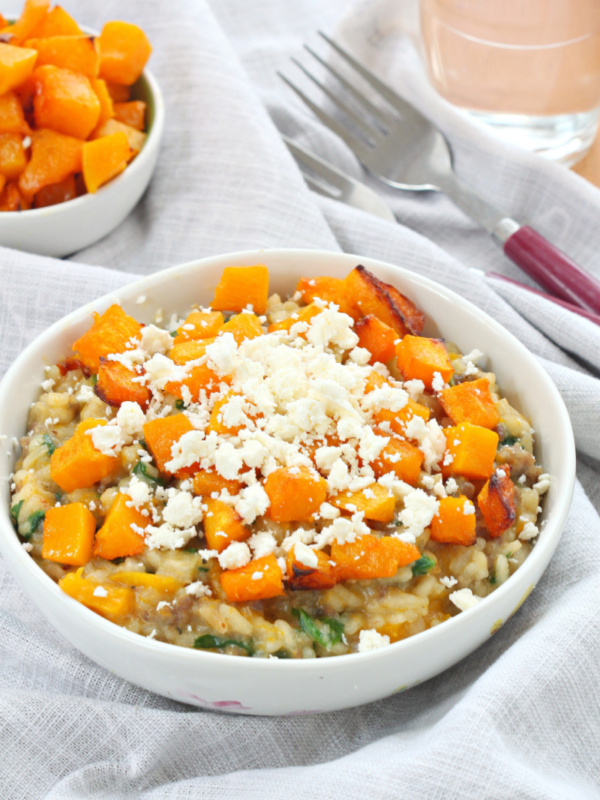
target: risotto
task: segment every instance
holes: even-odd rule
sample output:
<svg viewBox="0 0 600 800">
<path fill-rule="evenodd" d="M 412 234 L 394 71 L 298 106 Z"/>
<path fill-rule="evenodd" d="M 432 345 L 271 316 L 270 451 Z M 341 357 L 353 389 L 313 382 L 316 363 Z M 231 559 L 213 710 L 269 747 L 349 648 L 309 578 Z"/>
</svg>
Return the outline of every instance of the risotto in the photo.
<svg viewBox="0 0 600 800">
<path fill-rule="evenodd" d="M 347 277 L 302 279 L 290 300 L 268 293 L 268 269 L 260 266 L 226 268 L 209 309 L 193 305 L 187 316 L 143 325 L 115 304 L 98 316 L 61 363 L 47 368 L 39 399 L 32 405 L 11 487 L 11 517 L 29 555 L 66 593 L 90 609 L 134 633 L 177 645 L 248 657 L 315 658 L 369 651 L 426 630 L 473 606 L 509 578 L 529 554 L 539 532 L 540 497 L 550 484 L 533 456 L 533 430 L 527 419 L 507 402 L 479 350 L 463 355 L 454 344 L 423 336 L 424 316 L 411 300 L 358 265 Z"/>
</svg>

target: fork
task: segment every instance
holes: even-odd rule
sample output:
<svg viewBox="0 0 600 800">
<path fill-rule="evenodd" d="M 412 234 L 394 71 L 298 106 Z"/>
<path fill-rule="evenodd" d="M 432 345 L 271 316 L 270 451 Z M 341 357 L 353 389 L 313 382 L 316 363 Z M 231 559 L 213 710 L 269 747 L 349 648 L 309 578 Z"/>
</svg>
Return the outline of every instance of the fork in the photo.
<svg viewBox="0 0 600 800">
<path fill-rule="evenodd" d="M 453 169 L 451 146 L 443 134 L 422 114 L 339 45 L 320 31 L 321 38 L 373 89 L 377 104 L 306 44 L 306 51 L 323 66 L 352 99 L 354 109 L 340 97 L 340 92 L 329 89 L 296 59 L 291 59 L 346 117 L 347 122 L 343 123 L 323 109 L 282 73 L 277 73 L 320 120 L 343 140 L 360 161 L 375 177 L 395 188 L 414 191 L 442 191 L 462 210 L 490 233 L 508 257 L 548 291 L 565 301 L 595 313 L 600 313 L 600 283 L 530 226 L 523 226 L 480 197 L 460 181 Z"/>
</svg>

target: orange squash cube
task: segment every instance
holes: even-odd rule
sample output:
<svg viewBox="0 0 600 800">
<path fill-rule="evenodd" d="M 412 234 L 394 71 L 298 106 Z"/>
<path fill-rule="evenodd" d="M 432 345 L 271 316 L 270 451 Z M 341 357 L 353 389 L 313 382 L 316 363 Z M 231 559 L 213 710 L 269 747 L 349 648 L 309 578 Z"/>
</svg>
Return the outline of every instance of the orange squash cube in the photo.
<svg viewBox="0 0 600 800">
<path fill-rule="evenodd" d="M 387 444 L 382 449 L 377 459 L 370 464 L 377 478 L 391 472 L 395 474 L 396 478 L 414 486 L 418 481 L 424 457 L 423 451 L 404 440 L 393 437 L 390 437 Z"/>
<path fill-rule="evenodd" d="M 60 6 L 54 6 L 29 33 L 29 37 L 34 38 L 43 38 L 59 36 L 65 36 L 82 35 L 82 31 L 74 19 Z"/>
<path fill-rule="evenodd" d="M 82 576 L 83 566 L 75 572 L 69 573 L 59 580 L 58 584 L 65 593 L 100 615 L 112 620 L 122 620 L 133 612 L 135 608 L 135 595 L 133 589 L 123 586 L 116 586 L 107 581 L 100 583 Z M 97 591 L 99 587 L 103 588 L 101 592 Z"/>
<path fill-rule="evenodd" d="M 452 475 L 460 475 L 470 479 L 488 479 L 494 471 L 494 464 L 499 437 L 497 433 L 486 428 L 466 422 L 457 426 L 444 429 L 447 445 L 444 457 L 442 461 L 442 472 L 445 478 Z"/>
<path fill-rule="evenodd" d="M 333 587 L 338 581 L 338 576 L 329 556 L 325 552 L 318 550 L 313 550 L 318 562 L 316 567 L 310 567 L 296 559 L 295 548 L 291 547 L 286 559 L 287 584 L 291 590 L 327 589 Z"/>
<path fill-rule="evenodd" d="M 22 144 L 22 135 L 15 133 L 0 133 L 0 173 L 9 181 L 17 179 L 26 167 L 27 163 L 27 157 Z"/>
<path fill-rule="evenodd" d="M 454 370 L 443 341 L 419 336 L 406 335 L 396 346 L 397 365 L 405 380 L 417 379 L 422 380 L 426 387 L 430 390 L 436 372 L 440 374 L 445 383 L 453 376 Z"/>
<path fill-rule="evenodd" d="M 94 448 L 92 438 L 87 432 L 92 429 L 107 424 L 106 420 L 98 419 L 87 419 L 79 423 L 73 436 L 54 451 L 51 457 L 51 478 L 63 491 L 68 493 L 80 488 L 87 488 L 118 471 L 120 464 L 119 458 L 109 455 L 105 455 Z"/>
<path fill-rule="evenodd" d="M 78 339 L 73 343 L 72 348 L 87 369 L 95 373 L 99 372 L 100 358 L 115 354 L 124 353 L 127 349 L 131 339 L 139 339 L 142 326 L 132 317 L 124 312 L 120 306 L 113 304 L 101 315 L 94 313 L 94 321 L 90 328 Z"/>
<path fill-rule="evenodd" d="M 25 42 L 26 47 L 36 50 L 39 55 L 35 66 L 53 65 L 57 67 L 68 69 L 92 79 L 98 75 L 99 59 L 94 43 L 94 37 L 83 34 L 77 35 L 59 35 L 48 38 L 31 38 Z"/>
<path fill-rule="evenodd" d="M 97 127 L 93 134 L 94 139 L 112 135 L 116 133 L 124 133 L 127 139 L 132 152 L 131 159 L 135 157 L 140 151 L 144 145 L 148 135 L 140 131 L 113 118 L 108 120 Z"/>
<path fill-rule="evenodd" d="M 42 557 L 53 562 L 75 566 L 83 566 L 91 559 L 96 522 L 94 515 L 83 503 L 77 502 L 49 509 L 46 513 L 43 524 L 43 536 Z"/>
<path fill-rule="evenodd" d="M 221 585 L 229 602 L 250 602 L 262 599 L 267 599 L 284 594 L 283 579 L 283 574 L 275 556 L 271 555 L 251 561 L 246 566 L 235 569 L 224 571 L 221 575 Z"/>
<path fill-rule="evenodd" d="M 89 193 L 94 193 L 104 184 L 124 171 L 131 156 L 131 151 L 127 138 L 124 133 L 121 132 L 92 141 L 83 143 L 82 160 L 83 175 L 86 187 Z"/>
<path fill-rule="evenodd" d="M 300 323 L 310 323 L 312 319 L 322 312 L 323 308 L 315 303 L 313 303 L 302 308 L 285 319 L 279 322 L 273 323 L 267 328 L 269 333 L 281 330 L 290 331 L 293 325 Z M 304 332 L 299 335 L 306 339 L 306 335 Z"/>
<path fill-rule="evenodd" d="M 194 429 L 186 414 L 180 413 L 168 417 L 158 418 L 145 423 L 143 427 L 145 442 L 153 457 L 159 471 L 167 475 L 174 474 L 167 469 L 166 464 L 173 459 L 172 449 L 174 444 L 185 434 Z M 198 469 L 198 464 L 183 468 L 175 473 L 177 477 L 185 477 L 191 475 Z"/>
<path fill-rule="evenodd" d="M 109 560 L 137 555 L 143 552 L 145 545 L 145 537 L 131 527 L 145 528 L 151 520 L 131 505 L 131 498 L 126 494 L 119 492 L 113 501 L 110 507 L 103 524 L 96 534 L 93 549 L 93 555 Z"/>
<path fill-rule="evenodd" d="M 182 587 L 182 582 L 171 576 L 153 573 L 134 571 L 113 572 L 109 580 L 118 583 L 125 584 L 131 587 L 151 588 L 158 592 L 168 595 L 172 595 Z"/>
<path fill-rule="evenodd" d="M 18 184 L 15 182 L 8 182 L 4 187 L 0 186 L 0 211 L 15 211 L 26 210 L 30 208 L 30 202 L 20 191 Z M 2 176 L 0 184 L 7 180 Z"/>
<path fill-rule="evenodd" d="M 431 413 L 429 407 L 416 402 L 409 398 L 405 406 L 398 411 L 394 412 L 384 408 L 376 410 L 373 415 L 373 419 L 376 425 L 382 425 L 382 423 L 387 422 L 393 432 L 403 436 L 405 433 L 407 423 L 415 417 L 421 417 L 424 421 L 428 421 Z"/>
<path fill-rule="evenodd" d="M 489 381 L 485 378 L 472 381 L 467 381 L 445 389 L 439 393 L 439 399 L 447 414 L 454 423 L 469 422 L 475 425 L 491 429 L 495 427 L 500 420 L 500 413 L 491 395 Z"/>
<path fill-rule="evenodd" d="M 147 409 L 151 399 L 151 393 L 148 387 L 136 380 L 140 378 L 142 374 L 131 370 L 122 363 L 101 357 L 98 373 L 98 378 L 95 388 L 95 394 L 107 404 L 118 407 L 126 401 L 138 403 L 143 410 Z"/>
<path fill-rule="evenodd" d="M 139 131 L 145 131 L 146 102 L 137 100 L 120 103 L 114 103 L 114 115 L 117 120 Z"/>
<path fill-rule="evenodd" d="M 81 170 L 81 157 L 83 142 L 78 139 L 45 129 L 32 132 L 32 148 L 31 157 L 29 162 L 19 177 L 19 189 L 27 198 L 31 198 L 45 187 L 62 181 L 70 175 Z"/>
<path fill-rule="evenodd" d="M 0 134 L 6 133 L 19 134 L 29 133 L 29 127 L 25 119 L 22 107 L 18 97 L 14 92 L 9 92 L 0 97 Z"/>
<path fill-rule="evenodd" d="M 408 333 L 419 334 L 423 328 L 424 320 L 424 314 L 407 298 L 390 285 L 383 282 L 360 264 L 344 278 L 344 296 L 354 311 L 357 318 L 362 316 L 373 315 L 395 330 L 400 337 Z"/>
<path fill-rule="evenodd" d="M 482 488 L 477 497 L 477 503 L 492 539 L 500 536 L 512 525 L 516 518 L 515 501 L 515 487 L 513 482 L 510 478 L 510 470 L 508 466 L 497 468 Z"/>
<path fill-rule="evenodd" d="M 85 140 L 97 125 L 100 115 L 100 102 L 92 87 L 89 79 L 84 75 L 62 68 L 50 65 L 38 67 L 35 72 L 36 88 L 33 103 L 36 128 L 48 128 L 63 134 Z"/>
<path fill-rule="evenodd" d="M 31 33 L 47 16 L 50 5 L 50 0 L 25 0 L 23 10 L 20 16 L 10 28 L 11 43 L 15 45 L 21 45 L 26 39 L 30 37 Z M 0 75 L 3 71 L 0 67 Z"/>
<path fill-rule="evenodd" d="M 377 362 L 386 363 L 394 357 L 395 353 L 395 344 L 398 338 L 397 332 L 388 325 L 373 315 L 369 315 L 359 319 L 356 323 L 354 329 L 359 338 L 358 346 L 367 349 L 372 355 L 371 359 L 369 363 L 373 364 Z"/>
<path fill-rule="evenodd" d="M 237 344 L 240 345 L 244 340 L 255 338 L 264 334 L 261 324 L 256 314 L 244 312 L 240 313 L 233 317 L 221 327 L 219 333 L 226 333 L 228 332 L 232 334 Z"/>
<path fill-rule="evenodd" d="M 208 548 L 220 553 L 227 548 L 232 541 L 245 541 L 251 534 L 251 530 L 244 525 L 241 518 L 234 509 L 217 499 L 206 498 L 205 502 L 207 507 L 203 520 L 204 534 Z"/>
<path fill-rule="evenodd" d="M 174 339 L 174 346 L 187 341 L 207 339 L 214 339 L 224 323 L 224 318 L 222 313 L 217 311 L 192 311 L 188 316 L 185 321 L 177 330 L 177 335 Z"/>
<path fill-rule="evenodd" d="M 475 544 L 476 538 L 476 526 L 475 507 L 469 499 L 462 495 L 458 497 L 444 497 L 439 500 L 438 512 L 433 518 L 431 524 L 431 539 L 436 542 L 469 546 Z"/>
<path fill-rule="evenodd" d="M 267 515 L 277 522 L 310 521 L 313 516 L 327 497 L 327 482 L 316 472 L 304 466 L 299 467 L 281 467 L 270 473 L 265 481 L 264 488 L 270 500 L 270 505 L 267 511 Z"/>
<path fill-rule="evenodd" d="M 193 489 L 196 495 L 209 498 L 212 494 L 227 490 L 231 496 L 238 494 L 243 485 L 239 481 L 226 479 L 214 470 L 198 470 L 193 477 Z"/>
<path fill-rule="evenodd" d="M 142 73 L 144 67 L 150 56 L 152 49 L 144 32 L 136 25 L 120 21 L 112 21 L 105 24 L 98 40 L 98 44 L 100 55 L 100 77 L 114 83 L 129 86 L 136 82 Z"/>
<path fill-rule="evenodd" d="M 268 292 L 269 279 L 267 266 L 262 265 L 245 267 L 228 267 L 224 269 L 220 281 L 215 290 L 215 297 L 210 306 L 215 310 L 241 312 L 246 308 L 251 307 L 255 314 L 265 314 Z"/>
<path fill-rule="evenodd" d="M 378 537 L 371 534 L 366 534 L 357 537 L 353 542 L 341 544 L 334 542 L 331 547 L 331 560 L 335 562 L 335 571 L 339 581 L 368 579 L 388 577 L 394 576 L 400 567 L 405 566 L 417 560 L 421 554 L 416 546 L 401 541 L 395 537 L 387 536 Z"/>
<path fill-rule="evenodd" d="M 75 198 L 77 194 L 75 179 L 73 173 L 61 181 L 44 187 L 35 194 L 33 204 L 35 208 L 42 208 L 62 203 Z"/>
<path fill-rule="evenodd" d="M 389 522 L 393 520 L 396 502 L 393 494 L 387 489 L 376 483 L 374 483 L 366 488 L 355 492 L 343 492 L 330 499 L 330 503 L 334 506 L 350 513 L 363 512 L 365 519 L 382 522 Z"/>
<path fill-rule="evenodd" d="M 296 292 L 300 293 L 303 301 L 307 304 L 313 303 L 314 298 L 319 298 L 324 301 L 338 305 L 341 313 L 345 313 L 357 319 L 360 315 L 355 312 L 345 295 L 345 284 L 343 279 L 335 278 L 327 276 L 320 276 L 313 278 L 301 278 L 296 287 Z"/>
<path fill-rule="evenodd" d="M 3 95 L 22 84 L 33 71 L 35 66 L 38 55 L 37 51 L 29 48 L 23 48 L 0 42 L 0 96 Z"/>
<path fill-rule="evenodd" d="M 102 79 L 94 78 L 91 82 L 92 87 L 100 103 L 100 113 L 97 124 L 96 131 L 114 116 L 114 106 L 113 101 L 109 93 L 106 82 Z M 94 131 L 91 138 L 96 138 L 94 135 Z"/>
</svg>

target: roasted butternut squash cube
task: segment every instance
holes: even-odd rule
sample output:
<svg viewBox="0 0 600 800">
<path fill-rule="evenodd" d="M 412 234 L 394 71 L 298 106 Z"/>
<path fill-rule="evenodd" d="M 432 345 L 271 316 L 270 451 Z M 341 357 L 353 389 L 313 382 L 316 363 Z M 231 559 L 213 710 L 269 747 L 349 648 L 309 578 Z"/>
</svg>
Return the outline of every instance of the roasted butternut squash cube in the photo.
<svg viewBox="0 0 600 800">
<path fill-rule="evenodd" d="M 0 98 L 0 134 L 8 133 L 15 134 L 24 134 L 29 133 L 29 127 L 26 121 L 21 104 L 17 95 L 13 92 L 8 92 Z"/>
<path fill-rule="evenodd" d="M 214 339 L 224 323 L 224 318 L 222 313 L 218 311 L 192 311 L 188 316 L 185 321 L 177 330 L 177 335 L 174 339 L 174 346 L 187 341 L 191 341 L 207 339 Z"/>
<path fill-rule="evenodd" d="M 244 525 L 241 518 L 234 509 L 217 499 L 207 498 L 205 502 L 207 507 L 203 520 L 204 534 L 208 548 L 220 552 L 226 549 L 232 541 L 245 541 L 251 534 L 251 530 Z"/>
<path fill-rule="evenodd" d="M 19 178 L 19 188 L 25 197 L 31 198 L 45 187 L 59 183 L 75 173 L 81 171 L 81 157 L 83 142 L 79 139 L 46 129 L 36 130 L 31 134 L 32 144 L 31 158 Z"/>
<path fill-rule="evenodd" d="M 100 77 L 114 83 L 129 86 L 136 82 L 142 73 L 143 69 L 151 54 L 152 48 L 144 32 L 136 25 L 120 21 L 112 21 L 105 24 L 98 40 L 98 44 L 100 56 Z"/>
<path fill-rule="evenodd" d="M 82 31 L 74 19 L 60 6 L 54 6 L 29 33 L 30 38 L 43 38 L 59 36 L 63 36 L 82 35 Z"/>
<path fill-rule="evenodd" d="M 101 357 L 98 373 L 98 379 L 94 390 L 97 396 L 109 405 L 117 407 L 127 401 L 139 404 L 142 409 L 146 411 L 151 399 L 151 393 L 148 387 L 139 381 L 143 378 L 143 370 L 139 368 L 140 372 L 133 371 L 120 362 L 114 361 Z"/>
<path fill-rule="evenodd" d="M 431 539 L 436 542 L 469 546 L 475 544 L 476 538 L 476 526 L 475 507 L 469 499 L 462 495 L 458 497 L 444 497 L 439 500 L 438 512 L 433 518 L 431 524 Z"/>
<path fill-rule="evenodd" d="M 264 485 L 265 491 L 269 497 L 270 503 L 267 513 L 270 518 L 278 522 L 309 521 L 327 497 L 327 482 L 315 471 L 303 466 L 297 467 L 282 467 L 275 470 L 268 475 Z"/>
<path fill-rule="evenodd" d="M 173 446 L 184 434 L 193 430 L 193 426 L 185 414 L 181 413 L 167 417 L 154 419 L 145 423 L 143 427 L 145 442 L 153 457 L 157 467 L 161 472 L 167 475 L 173 474 L 166 466 L 173 458 Z M 176 477 L 185 477 L 192 474 L 199 468 L 198 463 L 175 471 Z"/>
<path fill-rule="evenodd" d="M 288 586 L 292 590 L 321 590 L 333 587 L 338 582 L 338 576 L 331 559 L 329 555 L 319 550 L 312 550 L 317 566 L 309 566 L 296 558 L 295 547 L 292 547 L 287 555 L 286 564 Z"/>
<path fill-rule="evenodd" d="M 17 45 L 21 45 L 26 39 L 30 37 L 31 33 L 47 16 L 50 6 L 50 0 L 26 0 L 20 16 L 10 28 L 11 43 Z M 3 73 L 0 68 L 0 75 Z"/>
<path fill-rule="evenodd" d="M 114 106 L 113 101 L 108 90 L 106 82 L 102 79 L 94 78 L 91 82 L 92 87 L 100 103 L 100 113 L 95 131 L 99 129 L 108 121 L 114 117 Z M 94 131 L 91 138 L 96 138 Z"/>
<path fill-rule="evenodd" d="M 396 537 L 386 536 L 378 537 L 371 534 L 365 534 L 357 537 L 354 541 L 341 544 L 333 543 L 331 547 L 331 560 L 335 562 L 335 571 L 339 581 L 371 579 L 376 578 L 391 577 L 395 575 L 400 567 L 414 562 L 421 556 L 417 546 L 400 541 Z"/>
<path fill-rule="evenodd" d="M 43 524 L 43 534 L 42 557 L 50 561 L 73 566 L 83 566 L 89 561 L 92 555 L 92 550 L 96 525 L 95 517 L 85 504 L 77 502 L 49 509 L 46 513 Z"/>
<path fill-rule="evenodd" d="M 490 478 L 494 470 L 494 462 L 499 438 L 497 433 L 488 429 L 465 422 L 457 426 L 444 429 L 447 445 L 444 457 L 442 461 L 442 472 L 445 477 L 453 475 L 460 475 L 470 479 L 485 479 Z"/>
<path fill-rule="evenodd" d="M 77 197 L 77 192 L 74 174 L 70 174 L 64 180 L 44 187 L 35 194 L 33 204 L 35 208 L 42 208 L 62 203 Z"/>
<path fill-rule="evenodd" d="M 453 376 L 454 370 L 443 341 L 419 336 L 405 335 L 396 346 L 397 361 L 398 367 L 405 380 L 417 379 L 422 380 L 427 388 L 431 389 L 435 374 L 439 372 L 445 383 Z"/>
<path fill-rule="evenodd" d="M 25 46 L 38 51 L 37 67 L 52 65 L 70 70 L 93 79 L 98 75 L 99 59 L 94 43 L 94 37 L 83 34 L 75 35 L 59 35 L 48 38 L 31 38 L 26 41 Z"/>
<path fill-rule="evenodd" d="M 301 278 L 296 287 L 296 291 L 300 293 L 303 301 L 307 304 L 312 304 L 315 298 L 319 298 L 324 301 L 338 305 L 341 313 L 345 313 L 355 318 L 360 316 L 352 307 L 345 295 L 345 284 L 343 279 L 326 276 L 320 276 L 312 278 Z"/>
<path fill-rule="evenodd" d="M 117 120 L 139 131 L 145 131 L 146 102 L 136 100 L 127 102 L 114 104 L 114 115 Z"/>
<path fill-rule="evenodd" d="M 3 95 L 22 84 L 33 71 L 37 60 L 37 51 L 29 48 L 24 48 L 0 42 L 0 95 Z"/>
<path fill-rule="evenodd" d="M 490 429 L 495 428 L 500 420 L 500 414 L 491 394 L 489 382 L 486 378 L 460 383 L 442 390 L 439 394 L 439 399 L 444 409 L 452 421 L 456 424 L 467 422 Z"/>
<path fill-rule="evenodd" d="M 17 180 L 27 165 L 27 157 L 22 142 L 22 135 L 15 133 L 0 133 L 0 172 L 8 181 Z"/>
<path fill-rule="evenodd" d="M 425 454 L 421 450 L 405 440 L 394 437 L 390 437 L 380 453 L 377 459 L 370 464 L 377 478 L 388 473 L 392 473 L 399 479 L 413 486 L 417 484 Z"/>
<path fill-rule="evenodd" d="M 344 296 L 354 311 L 357 317 L 373 315 L 392 328 L 401 336 L 409 333 L 418 335 L 422 330 L 424 323 L 424 314 L 407 298 L 390 285 L 383 282 L 360 264 L 344 279 Z"/>
<path fill-rule="evenodd" d="M 105 478 L 117 472 L 120 466 L 120 460 L 116 456 L 106 455 L 95 449 L 92 438 L 88 431 L 107 424 L 106 420 L 98 419 L 87 419 L 79 423 L 73 436 L 54 451 L 51 457 L 51 479 L 65 492 L 70 493 L 76 489 L 90 487 Z"/>
<path fill-rule="evenodd" d="M 336 507 L 350 513 L 363 512 L 365 519 L 382 522 L 389 522 L 394 519 L 395 499 L 391 491 L 374 482 L 371 486 L 356 492 L 343 492 L 330 499 L 330 503 Z"/>
<path fill-rule="evenodd" d="M 238 494 L 243 485 L 239 481 L 226 479 L 214 470 L 201 470 L 196 471 L 193 477 L 193 489 L 196 494 L 205 497 L 211 497 L 214 493 L 218 494 L 225 489 L 230 495 L 234 495 Z"/>
<path fill-rule="evenodd" d="M 225 570 L 221 575 L 221 585 L 229 602 L 250 602 L 262 599 L 266 599 L 284 594 L 283 579 L 283 574 L 275 556 L 272 554 L 265 557 L 253 560 L 246 565 L 237 569 Z"/>
<path fill-rule="evenodd" d="M 398 338 L 397 332 L 388 325 L 373 315 L 368 315 L 359 319 L 355 325 L 355 331 L 359 338 L 358 346 L 367 349 L 371 354 L 371 359 L 369 363 L 373 364 L 377 362 L 386 363 L 394 357 L 395 353 L 395 344 Z"/>
<path fill-rule="evenodd" d="M 145 536 L 135 529 L 145 528 L 151 520 L 134 507 L 128 494 L 119 492 L 116 496 L 111 505 L 102 526 L 96 534 L 93 549 L 93 555 L 109 560 L 138 555 L 143 552 L 145 545 Z"/>
<path fill-rule="evenodd" d="M 261 265 L 244 267 L 226 267 L 216 288 L 214 298 L 210 306 L 215 310 L 241 312 L 248 307 L 256 314 L 265 314 L 269 281 L 267 266 Z"/>
<path fill-rule="evenodd" d="M 259 318 L 254 314 L 245 312 L 237 314 L 225 323 L 220 329 L 219 333 L 231 333 L 238 345 L 247 339 L 252 339 L 264 334 Z"/>
<path fill-rule="evenodd" d="M 89 79 L 84 75 L 62 68 L 48 65 L 37 68 L 35 73 L 36 89 L 33 102 L 35 123 L 38 128 L 48 128 L 57 132 L 83 140 L 87 138 L 97 125 L 100 115 L 100 102 L 92 87 Z"/>
<path fill-rule="evenodd" d="M 93 138 L 96 139 L 112 135 L 116 133 L 123 133 L 127 138 L 131 151 L 130 159 L 133 159 L 140 151 L 144 145 L 148 135 L 114 118 L 108 120 L 97 127 L 93 134 Z"/>
<path fill-rule="evenodd" d="M 114 354 L 125 353 L 131 340 L 139 339 L 142 325 L 129 315 L 117 304 L 113 304 L 102 315 L 94 313 L 94 322 L 87 332 L 73 343 L 72 348 L 87 369 L 95 373 L 99 372 L 100 358 Z"/>
<path fill-rule="evenodd" d="M 94 193 L 103 185 L 124 171 L 131 156 L 131 150 L 125 133 L 119 132 L 83 144 L 82 161 L 83 175 L 86 187 L 89 193 Z"/>
<path fill-rule="evenodd" d="M 477 504 L 481 512 L 491 537 L 495 538 L 500 536 L 512 525 L 516 518 L 515 501 L 515 489 L 514 484 L 510 477 L 510 469 L 507 465 L 496 469 L 482 488 L 477 497 Z"/>
<path fill-rule="evenodd" d="M 82 574 L 83 566 L 75 572 L 69 573 L 59 580 L 58 584 L 64 592 L 95 612 L 111 620 L 121 620 L 130 615 L 135 609 L 135 595 L 133 589 L 123 586 L 117 586 L 108 581 L 101 583 L 85 578 Z M 100 586 L 102 591 L 97 591 Z"/>
</svg>

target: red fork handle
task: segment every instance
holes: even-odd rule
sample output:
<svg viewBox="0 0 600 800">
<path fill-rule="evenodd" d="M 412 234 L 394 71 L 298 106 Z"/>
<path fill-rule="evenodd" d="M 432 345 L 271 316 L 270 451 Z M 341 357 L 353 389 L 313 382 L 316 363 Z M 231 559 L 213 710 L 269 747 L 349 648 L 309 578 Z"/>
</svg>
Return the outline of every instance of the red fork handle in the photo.
<svg viewBox="0 0 600 800">
<path fill-rule="evenodd" d="M 536 231 L 528 226 L 522 226 L 505 240 L 503 247 L 504 253 L 538 283 L 550 292 L 565 301 L 596 314 L 600 314 L 600 283 Z"/>
</svg>

